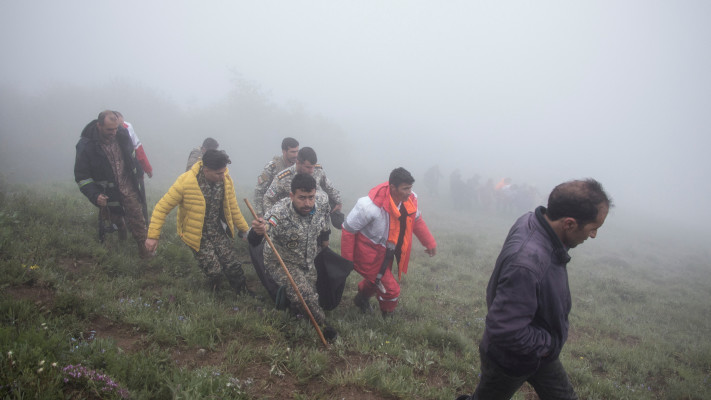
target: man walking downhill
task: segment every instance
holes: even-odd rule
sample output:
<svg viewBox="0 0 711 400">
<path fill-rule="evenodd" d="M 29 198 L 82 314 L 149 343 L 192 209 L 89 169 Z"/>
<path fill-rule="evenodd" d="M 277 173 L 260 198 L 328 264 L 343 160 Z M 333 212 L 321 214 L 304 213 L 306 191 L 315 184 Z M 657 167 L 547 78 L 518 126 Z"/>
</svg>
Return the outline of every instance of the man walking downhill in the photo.
<svg viewBox="0 0 711 400">
<path fill-rule="evenodd" d="M 298 173 L 292 179 L 289 197 L 282 199 L 266 211 L 264 218 L 253 219 L 248 238 L 251 244 L 257 246 L 267 231 L 279 255 L 277 255 L 270 246 L 264 246 L 263 253 L 265 270 L 278 285 L 282 287 L 293 310 L 306 313 L 279 262 L 278 257 L 282 259 L 288 269 L 315 321 L 320 325 L 325 325 L 324 336 L 329 340 L 334 339 L 337 333 L 334 329 L 326 324 L 326 315 L 319 303 L 319 296 L 316 288 L 317 276 L 314 260 L 322 248 L 328 247 L 330 229 L 327 221 L 328 203 L 316 196 L 316 181 L 310 174 Z"/>
<path fill-rule="evenodd" d="M 297 159 L 297 155 L 299 151 L 299 143 L 295 138 L 287 137 L 283 139 L 281 144 L 282 154 L 276 156 L 269 162 L 265 166 L 262 172 L 257 179 L 257 184 L 255 189 L 254 202 L 255 212 L 261 217 L 264 213 L 264 208 L 263 203 L 265 194 L 277 174 L 281 171 L 294 165 Z"/>
<path fill-rule="evenodd" d="M 340 210 L 342 206 L 342 202 L 340 193 L 333 185 L 320 164 L 317 163 L 317 156 L 315 151 L 310 147 L 304 147 L 298 151 L 295 164 L 279 172 L 274 178 L 264 195 L 263 202 L 264 211 L 265 213 L 276 203 L 281 199 L 289 197 L 291 185 L 291 181 L 297 173 L 304 173 L 313 176 L 316 182 L 316 189 L 318 197 L 327 199 L 329 208 L 327 215 Z"/>
<path fill-rule="evenodd" d="M 568 281 L 567 263 L 572 259 L 567 252 L 590 238 L 594 238 L 607 217 L 612 202 L 599 182 L 588 179 L 565 182 L 555 187 L 549 196 L 547 208 L 541 206 L 519 218 L 511 228 L 496 263 L 486 291 L 488 311 L 484 334 L 479 347 L 481 363 L 481 378 L 473 396 L 461 396 L 457 399 L 510 399 L 525 381 L 532 385 L 541 400 L 570 400 L 578 398 L 558 356 L 567 340 L 569 324 L 568 317 L 572 304 Z"/>
<path fill-rule="evenodd" d="M 398 270 L 398 280 L 407 270 L 412 242 L 413 233 L 425 247 L 425 251 L 432 257 L 436 254 L 436 243 L 420 213 L 416 195 L 412 190 L 414 179 L 410 173 L 403 168 L 396 168 L 391 172 L 389 180 L 371 189 L 368 196 L 360 198 L 343 223 L 341 242 L 341 256 L 354 262 L 354 269 L 364 277 L 358 285 L 358 291 L 354 301 L 357 307 L 364 313 L 370 310 L 369 298 L 376 295 L 383 317 L 391 316 L 397 306 L 401 287 L 392 272 L 393 260 L 397 260 Z"/>
<path fill-rule="evenodd" d="M 82 193 L 95 205 L 101 208 L 100 213 L 109 215 L 112 223 L 118 227 L 120 239 L 125 238 L 127 226 L 137 244 L 140 258 L 147 258 L 151 255 L 144 247 L 147 231 L 144 211 L 146 207 L 145 191 L 143 179 L 144 172 L 135 156 L 134 147 L 127 130 L 119 124 L 119 120 L 113 111 L 105 110 L 100 113 L 97 119 L 89 123 L 84 129 L 76 146 L 76 156 L 74 169 L 75 179 Z"/>
<path fill-rule="evenodd" d="M 217 150 L 219 147 L 219 143 L 215 139 L 208 137 L 203 142 L 201 146 L 202 147 L 194 148 L 190 152 L 186 166 L 186 172 L 190 170 L 194 164 L 201 160 L 203 156 L 207 150 Z"/>
<path fill-rule="evenodd" d="M 226 166 L 232 162 L 223 151 L 207 150 L 199 161 L 194 164 L 191 169 L 180 176 L 156 205 L 153 212 L 146 242 L 146 248 L 152 252 L 157 248 L 161 230 L 167 216 L 173 208 L 178 207 L 177 231 L 182 240 L 191 248 L 199 266 L 207 276 L 214 289 L 224 277 L 236 292 L 240 293 L 246 290 L 246 283 L 243 271 L 234 249 L 233 239 L 236 228 L 241 236 L 250 229 L 237 203 L 234 186 Z"/>
</svg>

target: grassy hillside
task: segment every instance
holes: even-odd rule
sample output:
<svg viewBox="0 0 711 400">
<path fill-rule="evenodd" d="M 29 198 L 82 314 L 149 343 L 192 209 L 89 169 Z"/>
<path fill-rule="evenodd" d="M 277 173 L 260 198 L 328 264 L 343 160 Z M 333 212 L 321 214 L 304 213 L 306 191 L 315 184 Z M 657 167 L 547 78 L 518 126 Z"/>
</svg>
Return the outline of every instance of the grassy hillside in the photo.
<svg viewBox="0 0 711 400">
<path fill-rule="evenodd" d="M 383 321 L 379 314 L 361 315 L 352 303 L 359 277 L 355 272 L 349 278 L 342 305 L 327 314 L 339 332 L 339 338 L 326 350 L 308 321 L 274 309 L 250 265 L 245 242 L 236 243 L 250 286 L 259 296 L 236 296 L 226 284 L 215 290 L 208 285 L 187 247 L 175 235 L 175 212 L 164 230 L 157 257 L 148 261 L 139 260 L 132 240 L 120 244 L 113 233 L 103 246 L 96 240 L 96 211 L 72 184 L 31 187 L 0 186 L 0 397 L 10 399 L 30 398 L 235 399 L 451 399 L 476 387 L 480 365 L 476 347 L 483 329 L 486 306 L 483 294 L 496 257 L 513 217 L 451 212 L 444 201 L 421 199 L 426 219 L 439 243 L 438 256 L 429 259 L 417 244 L 408 275 L 403 279 L 401 303 L 393 320 Z M 616 226 L 614 211 L 597 237 L 571 252 L 570 275 L 573 303 L 570 338 L 561 357 L 582 399 L 711 399 L 711 259 L 708 249 L 693 245 L 691 238 Z M 524 388 L 514 399 L 536 399 L 530 388 Z M 339 232 L 332 235 L 332 247 L 338 251 Z M 163 193 L 151 193 L 154 200 Z"/>
</svg>

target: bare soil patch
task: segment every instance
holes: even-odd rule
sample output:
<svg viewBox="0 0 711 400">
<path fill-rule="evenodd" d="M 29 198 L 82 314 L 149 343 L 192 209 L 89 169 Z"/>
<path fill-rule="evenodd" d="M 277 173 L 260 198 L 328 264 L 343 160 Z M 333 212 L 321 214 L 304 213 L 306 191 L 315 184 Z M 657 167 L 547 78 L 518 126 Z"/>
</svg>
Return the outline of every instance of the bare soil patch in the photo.
<svg viewBox="0 0 711 400">
<path fill-rule="evenodd" d="M 31 301 L 42 311 L 48 311 L 52 309 L 54 302 L 55 294 L 54 290 L 48 287 L 37 285 L 30 286 L 26 285 L 21 286 L 16 286 L 8 287 L 6 290 L 7 295 L 16 299 L 27 300 Z"/>
</svg>

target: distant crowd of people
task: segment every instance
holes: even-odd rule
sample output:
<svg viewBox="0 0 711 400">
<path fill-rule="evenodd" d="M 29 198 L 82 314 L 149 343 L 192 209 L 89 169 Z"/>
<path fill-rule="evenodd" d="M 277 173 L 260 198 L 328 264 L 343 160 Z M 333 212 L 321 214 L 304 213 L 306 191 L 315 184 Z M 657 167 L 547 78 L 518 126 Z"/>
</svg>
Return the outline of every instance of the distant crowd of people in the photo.
<svg viewBox="0 0 711 400">
<path fill-rule="evenodd" d="M 453 209 L 460 211 L 479 211 L 487 213 L 494 212 L 507 215 L 517 215 L 533 208 L 544 199 L 536 187 L 525 183 L 514 183 L 510 177 L 501 178 L 496 184 L 492 177 L 483 182 L 479 174 L 475 174 L 465 180 L 460 170 L 456 169 L 449 175 L 449 194 Z M 443 177 L 438 165 L 434 165 L 427 170 L 424 175 L 424 183 L 428 194 L 438 196 L 440 183 Z"/>
<path fill-rule="evenodd" d="M 378 183 L 343 216 L 341 194 L 326 176 L 314 150 L 289 137 L 283 139 L 280 153 L 267 163 L 256 181 L 252 224 L 248 224 L 240 208 L 227 166 L 232 162 L 213 137 L 191 151 L 185 170 L 156 204 L 149 220 L 145 194 L 144 175 L 152 176 L 152 168 L 131 124 L 117 111 L 105 110 L 85 127 L 76 146 L 75 179 L 82 193 L 99 209 L 99 215 L 115 225 L 123 241 L 130 230 L 141 258 L 146 259 L 155 255 L 164 223 L 172 210 L 177 207 L 177 233 L 189 248 L 213 289 L 225 281 L 238 294 L 252 294 L 235 249 L 234 236 L 242 237 L 249 251 L 256 273 L 277 308 L 308 315 L 325 345 L 338 335 L 325 314 L 337 306 L 348 274 L 352 268 L 362 276 L 352 303 L 363 313 L 372 313 L 371 299 L 375 297 L 382 317 L 391 320 L 401 297 L 399 280 L 407 273 L 414 235 L 430 257 L 436 255 L 438 246 L 419 209 L 417 196 L 412 190 L 415 179 L 405 167 L 391 170 L 387 181 Z M 566 266 L 570 259 L 568 250 L 596 236 L 613 204 L 599 183 L 592 179 L 568 181 L 556 186 L 549 195 L 547 207 L 532 208 L 540 202 L 535 187 L 515 184 L 507 177 L 496 184 L 490 179 L 482 185 L 477 174 L 465 181 L 457 170 L 450 175 L 450 192 L 454 209 L 504 213 L 525 212 L 513 225 L 496 262 L 486 292 L 488 312 L 480 347 L 481 372 L 475 393 L 457 399 L 508 399 L 527 381 L 542 399 L 578 399 L 558 356 L 568 336 L 568 315 L 572 306 Z M 436 195 L 442 174 L 436 165 L 423 174 L 428 193 Z M 329 250 L 330 227 L 341 229 L 341 255 Z"/>
</svg>

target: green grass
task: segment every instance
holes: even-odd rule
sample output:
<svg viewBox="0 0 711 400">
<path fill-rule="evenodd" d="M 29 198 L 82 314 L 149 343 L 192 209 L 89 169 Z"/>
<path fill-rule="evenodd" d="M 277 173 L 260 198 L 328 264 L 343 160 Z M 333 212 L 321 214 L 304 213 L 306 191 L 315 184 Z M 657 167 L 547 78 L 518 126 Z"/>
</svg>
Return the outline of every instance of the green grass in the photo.
<svg viewBox="0 0 711 400">
<path fill-rule="evenodd" d="M 392 320 L 383 320 L 378 313 L 362 315 L 351 303 L 359 277 L 355 272 L 349 278 L 341 306 L 326 314 L 340 337 L 326 350 L 308 321 L 274 309 L 251 266 L 244 241 L 235 245 L 256 298 L 235 295 L 226 284 L 213 291 L 198 268 L 190 251 L 175 234 L 175 212 L 165 225 L 157 257 L 146 262 L 138 259 L 134 242 L 121 243 L 111 234 L 104 246 L 96 240 L 96 211 L 73 185 L 56 184 L 39 187 L 3 186 L 0 190 L 0 393 L 1 399 L 118 398 L 126 391 L 131 399 L 217 398 L 254 399 L 284 398 L 297 399 L 363 398 L 368 399 L 451 399 L 476 387 L 479 371 L 477 344 L 484 329 L 486 284 L 513 217 L 448 212 L 445 203 L 433 205 L 424 215 L 439 243 L 437 256 L 429 259 L 416 244 L 408 273 L 404 276 L 400 306 Z M 569 275 L 573 300 L 570 337 L 561 357 L 581 399 L 702 399 L 711 397 L 711 271 L 710 252 L 692 242 L 616 228 L 614 212 L 597 238 L 572 251 Z M 72 378 L 64 368 L 79 365 L 109 378 L 117 387 L 105 391 L 97 379 Z M 513 399 L 534 399 L 531 388 L 524 388 Z M 331 247 L 339 251 L 339 231 L 331 237 Z M 162 193 L 149 193 L 149 198 L 159 198 Z"/>
</svg>

